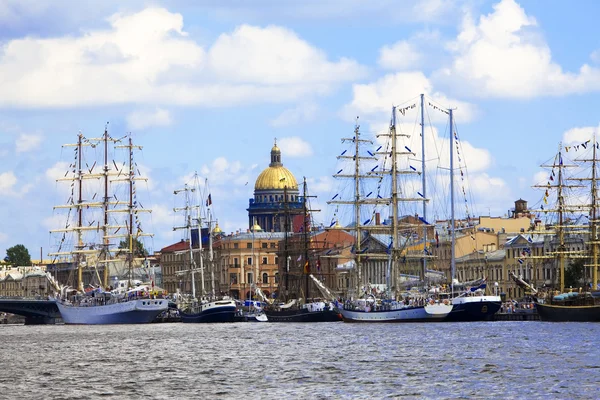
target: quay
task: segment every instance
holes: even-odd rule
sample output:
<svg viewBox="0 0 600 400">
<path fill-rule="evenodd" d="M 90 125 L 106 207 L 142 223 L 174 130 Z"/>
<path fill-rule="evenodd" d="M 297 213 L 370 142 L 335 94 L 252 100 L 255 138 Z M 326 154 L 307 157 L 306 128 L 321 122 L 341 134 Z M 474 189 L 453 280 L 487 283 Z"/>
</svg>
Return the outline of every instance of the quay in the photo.
<svg viewBox="0 0 600 400">
<path fill-rule="evenodd" d="M 499 312 L 493 315 L 493 321 L 538 321 L 540 320 L 539 316 L 537 312 L 524 312 L 502 313 Z"/>
</svg>

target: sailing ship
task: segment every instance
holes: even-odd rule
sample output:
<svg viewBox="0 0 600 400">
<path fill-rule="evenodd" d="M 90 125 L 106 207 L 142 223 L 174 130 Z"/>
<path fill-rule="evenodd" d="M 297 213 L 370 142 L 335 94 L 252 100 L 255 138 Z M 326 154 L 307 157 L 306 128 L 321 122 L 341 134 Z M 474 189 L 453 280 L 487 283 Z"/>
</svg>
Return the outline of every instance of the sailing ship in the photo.
<svg viewBox="0 0 600 400">
<path fill-rule="evenodd" d="M 454 188 L 454 157 L 455 147 L 452 141 L 458 141 L 458 136 L 455 131 L 453 115 L 453 109 L 448 109 L 450 133 L 450 166 L 449 170 L 450 176 L 450 204 L 451 216 L 450 220 L 451 240 L 451 287 L 450 297 L 453 308 L 449 315 L 445 318 L 445 322 L 457 322 L 490 320 L 501 308 L 501 298 L 497 295 L 486 295 L 485 292 L 487 286 L 485 277 L 476 282 L 470 282 L 467 284 L 463 284 L 462 290 L 457 294 L 455 282 L 456 270 L 456 234 Z M 421 119 L 423 127 L 423 118 L 424 98 L 421 94 Z"/>
<path fill-rule="evenodd" d="M 294 239 L 295 244 L 302 243 L 302 253 L 298 259 L 303 261 L 302 272 L 296 276 L 291 276 L 289 265 L 291 259 L 289 245 L 289 232 L 290 228 L 289 215 L 285 216 L 285 229 L 283 259 L 286 265 L 283 271 L 284 280 L 280 284 L 285 284 L 285 289 L 280 288 L 279 293 L 289 292 L 291 278 L 297 278 L 292 280 L 297 285 L 294 289 L 297 293 L 304 292 L 304 298 L 284 299 L 288 302 L 284 304 L 269 304 L 264 310 L 269 322 L 337 322 L 341 321 L 340 315 L 331 301 L 311 298 L 310 288 L 312 282 L 310 270 L 314 262 L 310 248 L 311 234 L 310 213 L 317 210 L 309 210 L 308 203 L 309 198 L 306 180 L 304 177 L 303 188 L 303 223 L 299 234 Z M 287 193 L 283 193 L 287 212 Z M 303 289 L 298 285 L 304 285 Z"/>
<path fill-rule="evenodd" d="M 382 152 L 382 145 L 373 151 L 367 151 L 368 155 L 361 153 L 361 145 L 373 145 L 373 141 L 361 138 L 360 125 L 356 124 L 353 138 L 343 138 L 342 143 L 346 142 L 351 143 L 353 154 L 347 154 L 348 148 L 337 158 L 355 161 L 352 173 L 343 173 L 343 167 L 333 176 L 337 178 L 351 178 L 353 185 L 353 200 L 336 200 L 338 193 L 327 204 L 352 205 L 354 213 L 354 223 L 344 228 L 355 232 L 355 244 L 352 250 L 354 261 L 352 280 L 357 287 L 348 291 L 349 297 L 339 309 L 345 322 L 432 322 L 444 320 L 454 307 L 447 301 L 437 300 L 423 292 L 399 294 L 395 292 L 399 287 L 399 265 L 410 257 L 406 250 L 415 233 L 416 224 L 408 222 L 400 222 L 398 214 L 400 204 L 426 202 L 425 196 L 409 197 L 399 194 L 405 191 L 400 188 L 398 176 L 419 174 L 414 167 L 399 169 L 398 158 L 415 155 L 407 145 L 400 151 L 398 137 L 411 137 L 396 132 L 396 115 L 400 110 L 393 106 L 389 132 L 376 135 L 388 137 L 388 144 Z M 374 276 L 365 276 L 365 264 L 372 260 L 387 260 L 384 290 L 378 291 L 371 280 Z M 366 246 L 370 237 L 388 235 L 386 250 L 382 252 L 374 251 Z M 377 207 L 389 207 L 389 217 L 387 224 L 380 224 Z M 368 179 L 377 181 L 376 188 L 372 190 L 366 187 Z M 426 259 L 428 254 L 419 254 L 418 259 Z M 424 263 L 423 274 L 427 271 Z M 376 162 L 382 162 L 381 168 Z M 363 164 L 371 163 L 365 168 Z"/>
<path fill-rule="evenodd" d="M 133 244 L 141 237 L 150 235 L 143 232 L 138 214 L 145 211 L 138 202 L 135 192 L 135 180 L 146 179 L 137 176 L 132 152 L 142 147 L 133 145 L 131 136 L 118 139 L 111 138 L 106 127 L 102 138 L 87 138 L 79 132 L 77 143 L 62 147 L 74 147 L 75 159 L 66 175 L 58 181 L 70 181 L 71 195 L 67 204 L 54 208 L 69 210 L 65 228 L 50 231 L 62 234 L 58 251 L 49 254 L 54 257 L 70 257 L 77 273 L 77 290 L 63 287 L 57 299 L 57 306 L 65 324 L 127 324 L 152 322 L 157 316 L 168 308 L 168 301 L 147 287 L 132 287 L 132 272 L 136 254 Z M 128 274 L 128 290 L 123 293 L 108 286 L 109 264 L 123 261 L 114 259 L 115 253 L 125 254 Z M 83 150 L 103 146 L 103 164 L 101 172 L 95 174 L 96 160 L 90 168 Z M 115 149 L 127 149 L 129 159 L 119 167 L 115 161 L 108 162 L 109 144 Z M 96 286 L 88 286 L 88 291 L 84 290 L 83 271 L 87 267 L 95 271 Z M 116 188 L 124 182 L 128 200 L 119 200 L 116 195 Z M 97 202 L 98 193 L 90 194 L 100 186 L 93 184 L 93 179 L 102 181 L 103 192 L 101 200 Z M 116 249 L 113 241 L 117 238 L 126 238 L 127 248 Z M 126 215 L 124 221 L 112 216 Z M 62 249 L 68 244 L 74 244 L 72 249 Z M 84 193 L 90 195 L 90 199 L 84 198 Z M 103 269 L 103 279 L 98 273 Z"/>
<path fill-rule="evenodd" d="M 549 246 L 545 248 L 543 255 L 525 255 L 524 258 L 553 260 L 558 267 L 559 282 L 558 287 L 552 290 L 536 291 L 524 285 L 520 277 L 512 276 L 516 282 L 530 291 L 534 300 L 536 309 L 542 321 L 561 321 L 600 322 L 600 294 L 597 290 L 598 280 L 598 225 L 600 221 L 598 211 L 597 167 L 598 162 L 597 153 L 599 145 L 595 137 L 573 148 L 574 152 L 581 149 L 582 156 L 571 161 L 567 161 L 561 144 L 552 164 L 541 166 L 551 168 L 550 176 L 546 185 L 535 185 L 546 191 L 540 209 L 535 211 L 543 214 L 551 220 L 546 223 L 546 229 L 543 233 L 550 237 Z M 589 288 L 585 286 L 565 291 L 565 274 L 567 261 L 571 261 L 571 267 L 578 263 L 584 268 L 584 279 L 591 278 Z M 585 246 L 575 248 L 568 243 L 574 238 L 585 241 Z M 556 202 L 553 209 L 551 205 L 544 209 L 552 192 L 556 193 Z M 582 215 L 587 219 L 587 223 L 577 223 Z M 575 171 L 572 176 L 566 173 L 571 167 Z M 591 168 L 584 168 L 587 163 L 591 164 Z M 576 192 L 583 189 L 583 193 Z"/>
<path fill-rule="evenodd" d="M 212 220 L 210 207 L 212 203 L 211 196 L 207 197 L 207 226 L 206 230 L 208 237 L 208 263 L 210 274 L 211 292 L 206 292 L 205 287 L 205 276 L 203 243 L 201 210 L 200 201 L 195 204 L 191 204 L 196 193 L 199 199 L 198 175 L 195 173 L 193 186 L 186 184 L 183 189 L 177 190 L 173 194 L 185 193 L 185 207 L 179 208 L 173 208 L 175 212 L 185 211 L 185 225 L 173 228 L 176 230 L 184 229 L 188 240 L 189 268 L 178 271 L 178 275 L 185 275 L 190 277 L 192 290 L 190 298 L 184 298 L 188 300 L 179 305 L 179 314 L 183 323 L 203 323 L 234 322 L 236 313 L 236 304 L 234 300 L 227 297 L 220 298 L 216 296 L 214 270 L 212 235 Z M 200 292 L 198 298 L 196 290 L 196 272 L 200 272 Z M 199 260 L 199 267 L 195 259 Z"/>
</svg>

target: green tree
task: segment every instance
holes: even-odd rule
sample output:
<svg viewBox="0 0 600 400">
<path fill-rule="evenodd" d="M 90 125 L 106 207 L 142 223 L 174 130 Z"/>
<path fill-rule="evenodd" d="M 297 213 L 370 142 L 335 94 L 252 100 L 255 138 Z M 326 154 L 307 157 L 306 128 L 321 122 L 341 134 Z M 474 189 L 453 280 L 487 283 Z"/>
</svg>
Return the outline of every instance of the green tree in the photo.
<svg viewBox="0 0 600 400">
<path fill-rule="evenodd" d="M 147 256 L 148 252 L 145 248 L 142 242 L 137 238 L 133 238 L 132 246 L 133 252 L 133 256 L 136 258 L 142 258 Z M 129 236 L 127 239 L 120 241 L 118 248 L 121 249 L 129 249 L 130 245 Z M 119 252 L 120 255 L 125 252 Z"/>
<path fill-rule="evenodd" d="M 565 280 L 564 278 L 565 287 L 570 287 L 577 288 L 583 285 L 585 265 L 584 259 L 577 259 L 569 264 L 567 268 L 565 268 Z"/>
<path fill-rule="evenodd" d="M 4 260 L 14 266 L 31 266 L 31 258 L 29 253 L 26 247 L 22 243 L 14 246 L 7 249 L 7 254 Z"/>
</svg>

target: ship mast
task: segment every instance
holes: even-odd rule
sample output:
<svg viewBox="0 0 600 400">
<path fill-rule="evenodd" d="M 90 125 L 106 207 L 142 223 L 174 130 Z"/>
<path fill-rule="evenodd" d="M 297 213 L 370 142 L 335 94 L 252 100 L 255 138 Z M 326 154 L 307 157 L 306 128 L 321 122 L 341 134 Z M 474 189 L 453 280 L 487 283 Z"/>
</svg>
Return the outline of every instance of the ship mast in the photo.
<svg viewBox="0 0 600 400">
<path fill-rule="evenodd" d="M 83 135 L 79 132 L 77 145 L 78 173 L 77 177 L 78 179 L 78 198 L 77 202 L 78 206 L 77 211 L 77 232 L 77 250 L 83 250 L 83 235 L 82 226 L 83 216 L 82 205 L 83 201 L 82 196 L 82 184 L 83 180 L 82 163 L 82 141 Z M 82 274 L 82 254 L 76 254 L 77 274 L 77 283 L 78 291 L 84 292 Z"/>
<path fill-rule="evenodd" d="M 426 197 L 427 199 L 426 180 L 426 169 L 425 146 L 424 114 L 424 94 L 421 94 L 420 97 L 420 115 L 421 135 L 422 157 L 421 169 L 422 177 L 423 210 L 423 221 L 427 221 L 427 204 Z M 421 274 L 421 279 L 424 283 L 426 278 L 427 264 L 427 251 L 426 253 L 427 245 L 427 224 L 423 222 L 423 241 L 424 245 L 423 256 L 423 268 Z"/>
<path fill-rule="evenodd" d="M 309 212 L 315 212 L 321 210 L 308 210 L 308 198 L 317 196 L 309 196 L 307 189 L 306 177 L 304 177 L 303 200 L 303 228 L 304 254 L 305 264 L 303 272 L 305 276 L 305 289 L 306 287 L 305 295 L 308 302 L 309 295 L 309 284 L 310 282 L 309 277 L 311 273 L 310 263 L 309 256 L 309 246 L 310 242 L 309 238 L 310 228 L 309 221 L 310 223 L 310 216 Z"/>
<path fill-rule="evenodd" d="M 450 191 L 451 225 L 451 293 L 454 297 L 454 282 L 456 270 L 455 249 L 456 242 L 455 221 L 454 196 L 454 156 L 453 135 L 454 131 L 453 110 L 448 108 L 449 116 L 449 126 L 450 130 L 449 139 L 450 161 Z"/>
<path fill-rule="evenodd" d="M 285 300 L 288 301 L 289 291 L 289 271 L 290 257 L 288 251 L 288 242 L 289 220 L 289 213 L 287 191 L 287 184 L 284 187 L 284 212 L 285 210 L 284 219 L 284 242 L 285 272 Z"/>
<path fill-rule="evenodd" d="M 109 251 L 110 241 L 108 237 L 108 227 L 109 219 L 108 221 L 109 191 L 109 177 L 108 154 L 108 135 L 107 126 L 105 126 L 105 130 L 103 135 L 104 151 L 104 164 L 103 168 L 104 176 L 104 190 L 103 205 L 104 223 L 102 231 L 103 231 L 103 246 L 104 260 L 103 281 L 103 285 L 106 289 L 108 287 L 109 265 L 107 261 L 109 258 Z"/>
<path fill-rule="evenodd" d="M 590 221 L 591 227 L 592 259 L 592 291 L 597 290 L 598 276 L 597 274 L 598 270 L 598 237 L 597 192 L 597 179 L 596 175 L 597 153 L 597 145 L 596 136 L 594 133 L 593 144 L 592 173 L 591 190 L 591 217 Z"/>
<path fill-rule="evenodd" d="M 183 189 L 175 190 L 174 193 L 176 195 L 182 192 L 185 192 L 185 207 L 181 208 L 174 208 L 174 212 L 185 211 L 185 218 L 186 224 L 182 226 L 174 227 L 173 230 L 178 230 L 185 229 L 187 236 L 189 239 L 189 261 L 190 269 L 179 271 L 179 273 L 191 272 L 192 293 L 192 297 L 196 299 L 195 273 L 197 269 L 196 263 L 193 255 L 192 232 L 192 228 L 198 228 L 199 250 L 198 248 L 200 263 L 201 283 L 200 294 L 201 298 L 205 296 L 204 281 L 204 272 L 202 254 L 201 231 L 200 224 L 201 226 L 200 207 L 197 205 L 191 206 L 191 194 L 196 191 L 196 187 L 189 187 L 186 183 Z M 192 218 L 192 212 L 194 209 L 198 212 L 196 218 Z M 195 180 L 197 180 L 197 173 L 195 176 Z"/>
</svg>

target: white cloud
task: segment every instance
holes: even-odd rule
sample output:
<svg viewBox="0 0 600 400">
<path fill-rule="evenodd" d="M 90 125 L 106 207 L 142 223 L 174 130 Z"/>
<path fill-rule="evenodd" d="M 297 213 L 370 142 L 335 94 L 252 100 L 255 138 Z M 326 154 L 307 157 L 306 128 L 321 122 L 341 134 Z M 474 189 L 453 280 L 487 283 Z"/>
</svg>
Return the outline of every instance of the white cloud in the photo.
<svg viewBox="0 0 600 400">
<path fill-rule="evenodd" d="M 365 70 L 354 61 L 343 58 L 337 63 L 328 61 L 325 53 L 301 39 L 292 31 L 282 27 L 270 26 L 263 28 L 246 25 L 242 25 L 230 34 L 223 34 L 219 37 L 211 48 L 208 55 L 210 64 L 217 76 L 227 81 L 248 82 L 271 85 L 294 84 L 328 83 L 334 81 L 353 80 L 363 75 Z"/>
<path fill-rule="evenodd" d="M 38 134 L 20 134 L 15 143 L 16 147 L 16 152 L 19 153 L 27 152 L 38 149 L 42 141 L 42 135 Z"/>
<path fill-rule="evenodd" d="M 285 110 L 277 117 L 270 121 L 270 125 L 274 127 L 280 127 L 292 125 L 297 124 L 301 122 L 306 122 L 314 120 L 317 113 L 317 108 L 316 104 L 309 103 L 311 104 L 303 104 L 293 108 Z"/>
<path fill-rule="evenodd" d="M 291 157 L 306 157 L 311 156 L 313 152 L 312 148 L 309 143 L 305 141 L 299 137 L 286 137 L 278 140 L 278 146 L 281 150 L 284 155 Z"/>
<path fill-rule="evenodd" d="M 127 123 L 130 129 L 135 130 L 142 130 L 148 127 L 155 126 L 167 126 L 172 124 L 172 120 L 169 111 L 157 107 L 154 111 L 135 111 L 131 113 L 127 117 Z"/>
<path fill-rule="evenodd" d="M 243 25 L 218 37 L 208 52 L 183 30 L 183 16 L 161 8 L 148 8 L 133 14 L 118 13 L 109 18 L 110 28 L 103 30 L 89 30 L 78 36 L 47 38 L 27 37 L 6 42 L 3 47 L 3 56 L 0 60 L 0 76 L 11 77 L 3 83 L 0 105 L 22 107 L 57 107 L 129 103 L 158 105 L 169 104 L 212 106 L 229 105 L 247 101 L 260 102 L 278 102 L 296 100 L 301 96 L 328 93 L 336 83 L 355 79 L 365 75 L 366 70 L 355 61 L 344 58 L 330 62 L 324 52 L 298 37 L 293 31 L 277 26 L 260 27 Z M 164 112 L 159 121 L 166 122 Z"/>
<path fill-rule="evenodd" d="M 482 15 L 476 25 L 470 14 L 465 15 L 462 30 L 455 41 L 448 46 L 455 56 L 452 67 L 436 72 L 436 78 L 442 80 L 456 88 L 478 96 L 484 96 L 514 98 L 528 98 L 543 95 L 560 95 L 600 90 L 600 70 L 586 64 L 582 65 L 577 73 L 564 72 L 560 66 L 552 60 L 550 49 L 536 29 L 538 21 L 526 14 L 523 8 L 513 0 L 503 0 L 493 6 L 494 11 L 487 15 Z"/>
<path fill-rule="evenodd" d="M 17 183 L 17 179 L 13 172 L 14 171 L 7 171 L 9 172 L 0 173 L 0 193 L 14 193 L 13 189 Z"/>
<path fill-rule="evenodd" d="M 598 128 L 592 127 L 578 127 L 567 130 L 563 135 L 563 145 L 570 146 L 568 145 L 580 144 L 588 140 L 593 139 L 594 133 L 598 133 Z"/>
<path fill-rule="evenodd" d="M 401 72 L 393 74 L 388 74 L 376 81 L 368 84 L 353 84 L 353 98 L 351 103 L 345 106 L 342 112 L 346 119 L 353 119 L 358 115 L 361 120 L 374 121 L 389 121 L 392 106 L 418 96 L 422 93 L 426 94 L 427 98 L 433 100 L 439 107 L 446 108 L 450 107 L 455 108 L 455 116 L 458 121 L 465 122 L 472 120 L 475 114 L 475 105 L 449 98 L 445 94 L 435 91 L 429 79 L 421 72 Z M 439 122 L 447 119 L 447 115 L 428 108 L 432 122 Z M 410 113 L 416 113 L 417 107 L 408 111 Z M 418 104 L 418 98 L 411 103 Z M 405 102 L 401 107 L 411 104 Z M 428 107 L 429 100 L 425 104 Z"/>
<path fill-rule="evenodd" d="M 385 46 L 380 49 L 380 54 L 378 62 L 380 66 L 387 69 L 404 70 L 418 66 L 418 65 L 422 58 L 421 54 L 417 51 L 413 45 L 407 41 L 401 40 L 390 46 Z"/>
</svg>

